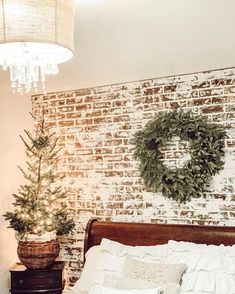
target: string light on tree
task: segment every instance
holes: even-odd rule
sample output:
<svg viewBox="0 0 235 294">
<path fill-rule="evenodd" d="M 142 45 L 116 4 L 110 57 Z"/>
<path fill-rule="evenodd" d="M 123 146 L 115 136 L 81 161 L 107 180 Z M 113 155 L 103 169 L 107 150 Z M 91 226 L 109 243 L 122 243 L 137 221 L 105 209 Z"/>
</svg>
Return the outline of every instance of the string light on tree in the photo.
<svg viewBox="0 0 235 294">
<path fill-rule="evenodd" d="M 12 212 L 8 212 L 4 214 L 5 218 L 10 221 L 10 227 L 14 229 L 22 236 L 30 234 L 35 234 L 40 235 L 47 232 L 55 231 L 59 234 L 67 234 L 74 228 L 74 222 L 68 218 L 68 214 L 66 210 L 66 206 L 61 200 L 66 197 L 61 185 L 62 177 L 57 174 L 54 167 L 57 160 L 60 149 L 57 148 L 57 139 L 46 124 L 43 116 L 35 125 L 36 127 L 33 133 L 26 131 L 25 132 L 28 138 L 27 142 L 22 136 L 20 136 L 23 141 L 26 148 L 26 154 L 28 159 L 26 163 L 28 167 L 26 171 L 19 167 L 28 183 L 20 186 L 17 194 L 13 194 L 15 201 L 14 206 L 17 208 Z"/>
</svg>

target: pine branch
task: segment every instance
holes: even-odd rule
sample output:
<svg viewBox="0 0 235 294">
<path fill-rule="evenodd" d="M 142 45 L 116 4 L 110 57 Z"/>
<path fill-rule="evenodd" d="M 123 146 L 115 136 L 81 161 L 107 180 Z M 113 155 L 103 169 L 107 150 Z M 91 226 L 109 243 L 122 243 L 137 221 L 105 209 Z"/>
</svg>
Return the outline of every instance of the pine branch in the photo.
<svg viewBox="0 0 235 294">
<path fill-rule="evenodd" d="M 26 176 L 27 176 L 26 172 L 19 166 L 17 166 L 21 171 L 25 177 Z"/>
<path fill-rule="evenodd" d="M 42 156 L 40 156 L 39 159 L 38 166 L 37 181 L 39 184 L 41 177 L 41 166 Z"/>
<path fill-rule="evenodd" d="M 28 113 L 32 116 L 33 120 L 37 120 L 36 119 L 32 112 L 30 112 Z"/>
<path fill-rule="evenodd" d="M 24 131 L 32 143 L 34 140 L 34 139 L 30 132 L 26 130 L 24 130 Z M 30 147 L 30 149 L 31 149 L 31 148 Z"/>
<path fill-rule="evenodd" d="M 31 151 L 31 148 L 24 139 L 22 135 L 19 135 L 26 147 L 28 151 Z"/>
<path fill-rule="evenodd" d="M 27 151 L 32 152 L 30 153 L 34 154 L 37 158 L 38 156 L 34 151 L 27 143 L 24 139 L 22 135 L 20 135 L 21 140 L 22 140 L 25 145 L 27 149 Z M 26 131 L 25 131 L 26 133 L 28 132 Z"/>
<path fill-rule="evenodd" d="M 26 163 L 28 166 L 28 170 L 35 174 L 36 176 L 37 172 L 37 168 L 36 167 L 34 168 L 27 160 Z"/>
<path fill-rule="evenodd" d="M 49 154 L 52 153 L 56 146 L 58 141 L 58 139 L 57 137 L 54 141 L 53 145 L 51 146 Z M 58 151 L 57 152 L 58 154 Z"/>
</svg>

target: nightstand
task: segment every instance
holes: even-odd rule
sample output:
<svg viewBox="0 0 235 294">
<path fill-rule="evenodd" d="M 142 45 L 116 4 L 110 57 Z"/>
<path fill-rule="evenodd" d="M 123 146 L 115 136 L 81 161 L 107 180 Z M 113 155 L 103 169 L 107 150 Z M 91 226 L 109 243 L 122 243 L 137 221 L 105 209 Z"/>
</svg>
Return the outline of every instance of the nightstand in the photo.
<svg viewBox="0 0 235 294">
<path fill-rule="evenodd" d="M 42 293 L 51 294 L 61 294 L 63 290 L 64 285 L 63 274 L 64 262 L 57 261 L 50 267 L 43 269 L 26 269 L 26 267 L 20 263 L 16 263 L 10 268 L 11 278 L 11 287 L 10 292 L 13 294 L 33 294 L 39 293 L 44 294 Z"/>
</svg>

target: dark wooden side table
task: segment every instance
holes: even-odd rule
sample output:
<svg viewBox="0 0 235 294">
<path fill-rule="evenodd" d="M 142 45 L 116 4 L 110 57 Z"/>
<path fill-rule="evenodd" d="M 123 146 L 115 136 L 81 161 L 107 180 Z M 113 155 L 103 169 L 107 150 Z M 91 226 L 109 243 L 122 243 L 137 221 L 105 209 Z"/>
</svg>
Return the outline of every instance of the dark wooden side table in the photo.
<svg viewBox="0 0 235 294">
<path fill-rule="evenodd" d="M 60 261 L 56 261 L 52 266 L 45 269 L 26 269 L 25 266 L 20 263 L 16 263 L 10 268 L 11 278 L 11 287 L 10 292 L 13 294 L 33 294 L 39 293 L 44 294 L 42 293 L 49 294 L 61 294 L 63 290 L 64 285 L 63 274 L 64 263 Z"/>
</svg>

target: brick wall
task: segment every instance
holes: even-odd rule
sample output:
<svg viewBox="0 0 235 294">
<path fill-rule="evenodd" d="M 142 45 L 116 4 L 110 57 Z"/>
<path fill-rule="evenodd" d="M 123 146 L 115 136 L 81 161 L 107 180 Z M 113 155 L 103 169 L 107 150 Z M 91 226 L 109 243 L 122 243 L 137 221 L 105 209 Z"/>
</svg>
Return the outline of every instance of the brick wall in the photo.
<svg viewBox="0 0 235 294">
<path fill-rule="evenodd" d="M 102 219 L 142 222 L 179 223 L 221 225 L 235 225 L 235 88 L 235 69 L 221 70 L 125 83 L 50 94 L 46 96 L 32 96 L 33 111 L 36 116 L 40 114 L 43 106 L 46 108 L 48 121 L 60 139 L 63 154 L 58 170 L 66 174 L 64 185 L 68 191 L 67 203 L 71 214 L 76 222 L 76 233 L 62 240 L 61 257 L 67 261 L 66 274 L 68 284 L 73 284 L 80 275 L 79 269 L 82 265 L 82 251 L 84 228 L 88 219 L 95 216 Z M 183 108 L 208 117 L 211 122 L 220 123 L 226 126 L 229 138 L 225 142 L 226 150 L 225 165 L 224 170 L 214 177 L 207 192 L 202 195 L 200 199 L 195 199 L 185 204 L 180 204 L 164 198 L 160 193 L 147 193 L 138 175 L 137 164 L 132 157 L 132 147 L 129 143 L 133 133 L 140 129 L 159 112 L 178 108 Z M 182 157 L 187 151 L 187 145 L 176 141 L 168 143 L 166 163 L 170 166 L 180 163 Z"/>
</svg>

